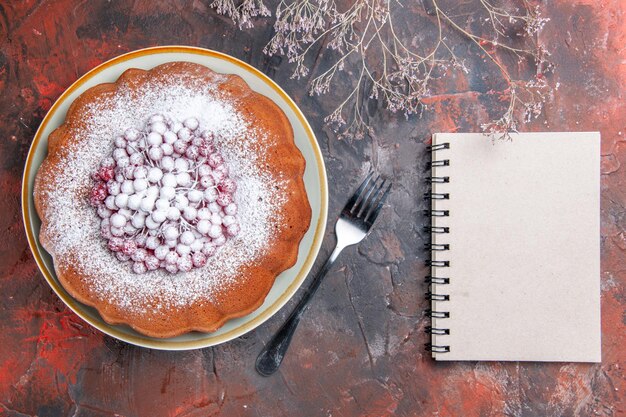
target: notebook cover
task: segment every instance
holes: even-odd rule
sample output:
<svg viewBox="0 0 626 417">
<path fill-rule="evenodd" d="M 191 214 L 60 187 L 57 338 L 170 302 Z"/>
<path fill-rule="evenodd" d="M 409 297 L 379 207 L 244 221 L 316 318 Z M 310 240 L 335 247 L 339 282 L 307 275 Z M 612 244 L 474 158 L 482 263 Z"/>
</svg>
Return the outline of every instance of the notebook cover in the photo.
<svg viewBox="0 0 626 417">
<path fill-rule="evenodd" d="M 479 360 L 599 362 L 601 357 L 600 296 L 600 135 L 596 132 L 513 134 L 510 141 L 494 141 L 482 134 L 434 134 L 433 145 L 449 143 L 449 148 L 433 151 L 433 160 L 449 160 L 449 165 L 432 167 L 432 176 L 449 176 L 449 183 L 433 183 L 433 193 L 449 193 L 449 199 L 433 200 L 432 209 L 449 210 L 449 217 L 432 217 L 433 226 L 449 226 L 449 234 L 432 234 L 434 244 L 449 244 L 449 251 L 432 251 L 431 260 L 449 260 L 449 267 L 432 267 L 431 275 L 450 277 L 449 285 L 431 285 L 432 293 L 449 295 L 449 301 L 432 301 L 432 310 L 449 312 L 449 318 L 432 318 L 432 328 L 449 330 L 449 334 L 431 336 L 433 345 L 449 346 L 449 352 L 432 354 L 438 360 Z"/>
</svg>

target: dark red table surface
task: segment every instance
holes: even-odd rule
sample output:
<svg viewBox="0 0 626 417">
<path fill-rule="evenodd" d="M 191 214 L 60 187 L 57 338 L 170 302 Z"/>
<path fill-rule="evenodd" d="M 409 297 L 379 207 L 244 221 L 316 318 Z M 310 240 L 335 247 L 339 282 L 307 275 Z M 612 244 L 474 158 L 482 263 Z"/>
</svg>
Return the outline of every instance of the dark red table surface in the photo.
<svg viewBox="0 0 626 417">
<path fill-rule="evenodd" d="M 543 6 L 551 20 L 542 34 L 558 67 L 553 80 L 561 83 L 541 118 L 521 130 L 599 130 L 602 134 L 601 232 L 602 246 L 602 364 L 550 363 L 435 363 L 424 350 L 426 317 L 424 252 L 420 250 L 427 237 L 421 230 L 426 155 L 425 142 L 433 131 L 478 131 L 478 116 L 486 111 L 484 84 L 466 85 L 451 94 L 435 95 L 423 117 L 410 119 L 374 110 L 375 137 L 358 142 L 338 141 L 321 121 L 336 103 L 335 96 L 308 97 L 303 81 L 290 80 L 291 68 L 285 60 L 265 58 L 261 49 L 272 34 L 271 19 L 258 20 L 254 29 L 242 32 L 207 6 L 208 1 L 0 1 L 0 323 L 0 416 L 274 416 L 474 416 L 612 416 L 625 415 L 626 231 L 626 139 L 626 24 L 626 4 L 622 1 L 552 1 Z M 323 285 L 301 326 L 279 373 L 268 379 L 254 373 L 254 357 L 284 320 L 294 301 L 255 331 L 222 346 L 187 352 L 164 352 L 134 347 L 105 336 L 74 315 L 49 288 L 30 253 L 22 226 L 20 202 L 21 177 L 28 148 L 45 113 L 64 89 L 92 67 L 121 53 L 152 45 L 183 44 L 205 47 L 231 54 L 265 71 L 291 94 L 311 121 L 323 151 L 329 174 L 331 222 L 366 167 L 373 165 L 394 178 L 396 186 L 374 232 L 360 247 L 348 249 Z M 334 241 L 326 239 L 321 253 L 328 253 Z"/>
</svg>

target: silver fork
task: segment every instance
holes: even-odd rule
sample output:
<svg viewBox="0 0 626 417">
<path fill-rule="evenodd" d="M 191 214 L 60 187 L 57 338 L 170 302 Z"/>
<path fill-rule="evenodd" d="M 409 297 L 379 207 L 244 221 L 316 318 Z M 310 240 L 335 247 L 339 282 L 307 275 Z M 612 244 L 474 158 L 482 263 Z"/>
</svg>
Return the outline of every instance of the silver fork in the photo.
<svg viewBox="0 0 626 417">
<path fill-rule="evenodd" d="M 274 373 L 279 367 L 288 349 L 292 338 L 300 320 L 308 308 L 309 302 L 319 287 L 321 282 L 342 250 L 348 246 L 356 244 L 365 238 L 379 214 L 391 189 L 391 182 L 385 187 L 387 180 L 381 178 L 378 174 L 372 182 L 374 173 L 370 172 L 343 209 L 335 226 L 335 232 L 337 239 L 336 247 L 304 293 L 303 297 L 282 327 L 266 345 L 257 358 L 256 363 L 256 369 L 262 376 L 268 376 Z"/>
</svg>

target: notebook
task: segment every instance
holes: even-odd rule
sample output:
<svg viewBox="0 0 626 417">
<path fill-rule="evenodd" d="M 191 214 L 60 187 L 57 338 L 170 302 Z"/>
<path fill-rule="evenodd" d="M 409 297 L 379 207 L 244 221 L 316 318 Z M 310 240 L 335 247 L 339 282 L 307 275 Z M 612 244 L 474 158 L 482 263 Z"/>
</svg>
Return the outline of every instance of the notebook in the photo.
<svg viewBox="0 0 626 417">
<path fill-rule="evenodd" d="M 427 195 L 431 202 L 431 226 L 430 261 L 429 291 L 431 324 L 426 331 L 432 334 L 429 349 L 436 360 L 477 360 L 599 362 L 601 357 L 600 296 L 600 136 L 598 132 L 530 133 L 513 134 L 510 140 L 494 140 L 482 134 L 434 134 L 431 148 L 431 172 L 432 192 Z"/>
</svg>

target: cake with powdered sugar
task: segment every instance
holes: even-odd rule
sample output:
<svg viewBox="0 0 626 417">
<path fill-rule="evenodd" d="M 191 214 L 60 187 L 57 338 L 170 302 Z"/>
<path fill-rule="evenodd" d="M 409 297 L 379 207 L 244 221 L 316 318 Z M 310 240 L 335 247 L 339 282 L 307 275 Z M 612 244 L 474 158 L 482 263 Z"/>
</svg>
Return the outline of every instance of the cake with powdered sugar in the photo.
<svg viewBox="0 0 626 417">
<path fill-rule="evenodd" d="M 290 123 L 279 107 L 266 97 L 252 91 L 240 77 L 215 73 L 202 65 L 176 61 L 147 70 L 129 69 L 114 83 L 97 85 L 80 95 L 70 107 L 64 123 L 49 136 L 48 154 L 37 174 L 34 193 L 36 209 L 42 221 L 40 241 L 54 259 L 56 273 L 64 288 L 78 300 L 97 309 L 108 324 L 126 324 L 147 336 L 171 337 L 191 331 L 213 332 L 231 318 L 243 316 L 261 305 L 279 273 L 295 264 L 300 241 L 310 225 L 311 213 L 303 182 L 305 162 L 294 141 Z"/>
</svg>

